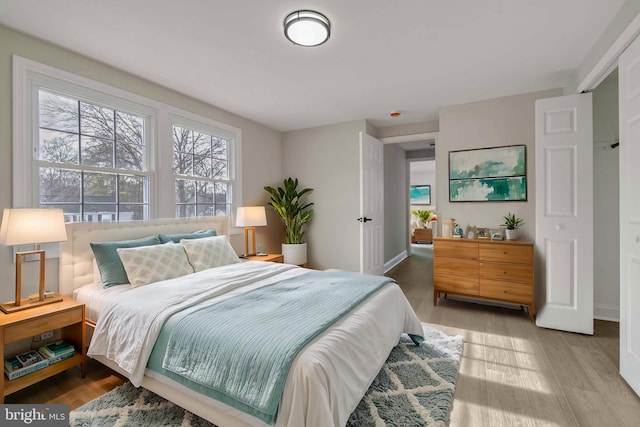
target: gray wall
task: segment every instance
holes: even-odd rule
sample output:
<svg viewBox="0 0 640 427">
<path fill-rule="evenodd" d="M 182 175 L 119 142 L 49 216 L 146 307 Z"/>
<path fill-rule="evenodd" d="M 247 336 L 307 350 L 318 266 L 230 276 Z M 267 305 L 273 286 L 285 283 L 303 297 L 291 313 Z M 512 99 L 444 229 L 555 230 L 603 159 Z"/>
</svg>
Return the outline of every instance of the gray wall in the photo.
<svg viewBox="0 0 640 427">
<path fill-rule="evenodd" d="M 619 139 L 618 88 L 617 69 L 593 91 L 594 149 L 594 227 L 593 231 L 594 245 L 594 318 L 619 321 L 620 293 L 619 226 L 619 148 L 611 148 L 611 144 Z"/>
<path fill-rule="evenodd" d="M 386 264 L 395 258 L 406 254 L 409 233 L 408 228 L 407 202 L 408 192 L 406 152 L 395 144 L 384 144 L 384 207 L 385 211 L 384 224 L 384 260 Z"/>
<path fill-rule="evenodd" d="M 531 241 L 535 238 L 535 166 L 534 162 L 535 122 L 534 104 L 536 99 L 562 95 L 562 90 L 556 89 L 487 100 L 466 104 L 442 107 L 440 111 L 440 128 L 439 139 L 436 147 L 437 183 L 439 190 L 437 196 L 438 220 L 438 235 L 441 235 L 442 220 L 453 218 L 464 230 L 467 226 L 490 227 L 498 227 L 503 221 L 503 216 L 511 212 L 524 219 L 526 223 L 521 230 L 521 239 Z M 527 166 L 528 202 L 449 202 L 448 181 L 448 151 L 526 144 Z"/>
<path fill-rule="evenodd" d="M 12 207 L 12 154 L 11 55 L 16 54 L 52 66 L 158 101 L 240 128 L 242 132 L 243 205 L 266 204 L 268 198 L 262 187 L 280 179 L 282 164 L 281 133 L 256 123 L 119 70 L 0 25 L 0 209 Z M 0 246 L 0 296 L 2 302 L 14 299 L 13 287 L 15 267 L 11 248 Z M 258 236 L 267 250 L 280 252 L 281 231 L 270 217 L 270 226 L 258 228 Z M 24 295 L 37 292 L 37 270 L 34 262 L 24 266 Z M 48 289 L 56 290 L 58 281 L 58 259 L 49 259 L 47 263 L 46 283 Z M 238 252 L 243 252 L 245 246 L 241 236 L 232 236 L 232 243 Z"/>
<path fill-rule="evenodd" d="M 282 160 L 284 177 L 298 178 L 302 187 L 310 187 L 315 190 L 309 194 L 309 201 L 314 202 L 315 217 L 307 225 L 305 240 L 308 244 L 308 263 L 311 268 L 320 269 L 335 268 L 359 272 L 360 266 L 360 223 L 356 221 L 359 215 L 360 193 L 359 168 L 360 163 L 359 146 L 359 132 L 365 132 L 367 125 L 365 120 L 355 121 L 283 133 L 283 156 Z"/>
</svg>

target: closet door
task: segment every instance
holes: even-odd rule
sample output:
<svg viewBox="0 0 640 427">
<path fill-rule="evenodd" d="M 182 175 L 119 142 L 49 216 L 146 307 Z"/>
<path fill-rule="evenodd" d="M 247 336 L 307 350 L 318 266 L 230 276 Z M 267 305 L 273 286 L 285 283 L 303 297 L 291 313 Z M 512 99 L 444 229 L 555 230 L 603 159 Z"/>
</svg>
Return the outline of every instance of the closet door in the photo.
<svg viewBox="0 0 640 427">
<path fill-rule="evenodd" d="M 536 322 L 538 326 L 593 335 L 593 141 L 592 98 L 590 93 L 537 100 L 535 105 L 536 117 L 536 187 L 536 250 L 538 257 L 536 278 L 537 282 L 536 302 L 538 306 Z"/>
<path fill-rule="evenodd" d="M 634 41 L 619 58 L 620 171 L 620 373 L 635 391 L 640 396 L 640 188 L 640 38 Z"/>
</svg>

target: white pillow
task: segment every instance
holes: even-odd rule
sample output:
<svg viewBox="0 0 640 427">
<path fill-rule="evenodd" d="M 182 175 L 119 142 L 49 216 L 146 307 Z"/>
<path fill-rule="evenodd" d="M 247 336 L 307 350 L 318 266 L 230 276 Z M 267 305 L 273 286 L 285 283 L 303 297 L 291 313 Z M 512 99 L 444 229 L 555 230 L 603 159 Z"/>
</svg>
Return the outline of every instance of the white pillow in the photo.
<svg viewBox="0 0 640 427">
<path fill-rule="evenodd" d="M 117 252 L 121 260 L 132 288 L 163 280 L 174 278 L 193 273 L 194 271 L 190 264 L 182 245 L 171 242 L 165 244 L 127 248 L 118 248 Z"/>
<path fill-rule="evenodd" d="M 240 262 L 240 260 L 228 241 L 225 235 L 196 239 L 184 239 L 179 242 L 184 246 L 188 259 L 195 272 L 198 272 L 207 269 Z"/>
</svg>

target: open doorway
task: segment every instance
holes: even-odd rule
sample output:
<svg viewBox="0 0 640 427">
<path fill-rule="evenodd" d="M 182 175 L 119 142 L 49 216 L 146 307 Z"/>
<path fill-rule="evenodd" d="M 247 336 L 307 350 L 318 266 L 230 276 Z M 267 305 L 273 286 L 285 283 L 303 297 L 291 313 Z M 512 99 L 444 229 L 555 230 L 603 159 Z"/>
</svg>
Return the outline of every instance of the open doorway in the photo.
<svg viewBox="0 0 640 427">
<path fill-rule="evenodd" d="M 436 180 L 436 168 L 435 159 L 422 160 L 420 159 L 411 159 L 409 162 L 409 211 L 410 215 L 409 230 L 410 241 L 412 245 L 433 245 L 433 239 L 437 234 L 437 221 L 436 198 L 437 191 Z"/>
<path fill-rule="evenodd" d="M 620 316 L 620 242 L 619 153 L 619 105 L 618 70 L 614 69 L 593 91 L 593 128 L 594 150 L 593 160 L 594 164 L 594 228 L 593 233 L 594 243 L 594 318 L 619 322 Z"/>
</svg>

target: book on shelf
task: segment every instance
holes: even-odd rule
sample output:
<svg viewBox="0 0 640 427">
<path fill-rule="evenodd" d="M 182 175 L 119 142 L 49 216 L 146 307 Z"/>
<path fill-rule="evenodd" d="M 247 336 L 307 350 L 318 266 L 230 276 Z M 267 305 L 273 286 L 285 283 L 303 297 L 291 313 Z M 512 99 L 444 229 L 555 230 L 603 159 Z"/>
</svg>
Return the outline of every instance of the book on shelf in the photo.
<svg viewBox="0 0 640 427">
<path fill-rule="evenodd" d="M 59 341 L 57 342 L 50 343 L 43 346 L 39 349 L 40 353 L 45 355 L 51 358 L 69 353 L 73 353 L 75 351 L 74 346 L 70 344 L 63 341 Z"/>
<path fill-rule="evenodd" d="M 43 357 L 48 363 L 50 365 L 57 363 L 70 358 L 74 356 L 75 355 L 75 351 L 69 351 L 65 353 L 61 354 L 57 356 L 50 356 L 45 353 L 42 348 L 39 351 Z"/>
<path fill-rule="evenodd" d="M 49 361 L 44 358 L 41 354 L 34 350 L 30 350 L 30 351 L 16 355 L 18 356 L 9 358 L 4 361 L 4 368 L 7 379 L 12 380 L 33 372 L 46 367 L 49 365 Z"/>
</svg>

